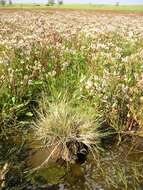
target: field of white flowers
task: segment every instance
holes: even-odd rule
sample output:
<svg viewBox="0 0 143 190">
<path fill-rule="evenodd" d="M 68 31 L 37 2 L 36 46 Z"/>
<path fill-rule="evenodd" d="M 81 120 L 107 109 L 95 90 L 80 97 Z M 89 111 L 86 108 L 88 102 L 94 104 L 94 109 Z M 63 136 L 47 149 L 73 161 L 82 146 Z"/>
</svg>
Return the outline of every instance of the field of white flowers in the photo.
<svg viewBox="0 0 143 190">
<path fill-rule="evenodd" d="M 92 140 L 97 137 L 97 131 L 99 132 L 101 123 L 106 122 L 106 126 L 101 129 L 103 133 L 109 130 L 114 131 L 114 148 L 110 144 L 109 148 L 105 151 L 101 144 L 98 149 L 99 155 L 96 156 L 97 152 L 94 155 L 99 162 L 101 156 L 101 165 L 106 171 L 101 170 L 98 163 L 98 169 L 92 172 L 97 173 L 104 178 L 104 183 L 100 185 L 98 189 L 138 189 L 143 179 L 143 172 L 140 170 L 143 163 L 143 156 L 141 155 L 130 164 L 129 170 L 121 164 L 121 168 L 117 167 L 118 163 L 115 164 L 113 179 L 108 176 L 109 168 L 104 167 L 102 154 L 110 149 L 122 149 L 120 146 L 126 144 L 126 156 L 133 152 L 141 154 L 141 148 L 143 133 L 143 16 L 135 14 L 96 13 L 87 11 L 63 11 L 59 10 L 47 11 L 38 10 L 34 11 L 28 11 L 2 11 L 0 14 L 0 167 L 0 187 L 7 189 L 32 189 L 36 188 L 37 182 L 31 173 L 27 176 L 27 166 L 25 163 L 29 153 L 29 142 L 33 141 L 32 135 L 38 129 L 33 127 L 33 121 L 37 120 L 37 111 L 42 110 L 43 116 L 47 111 L 52 103 L 58 106 L 64 101 L 77 113 L 84 113 L 86 119 L 94 121 L 86 126 L 87 134 L 78 138 L 87 145 L 95 144 Z M 57 122 L 53 122 L 55 129 L 50 131 L 50 136 L 57 137 L 64 134 L 64 138 L 67 139 L 69 135 L 65 128 L 58 131 L 58 119 L 60 115 L 56 116 L 56 110 L 54 117 Z M 42 132 L 38 138 L 45 144 L 47 134 L 43 127 Z M 95 132 L 87 129 L 93 122 L 94 129 L 100 127 Z M 99 176 L 94 176 L 94 183 L 98 182 Z M 98 141 L 105 140 L 100 133 Z M 67 153 L 64 160 L 69 160 L 69 156 Z M 84 187 L 87 189 L 94 189 L 93 186 Z M 116 151 L 116 155 L 120 156 L 120 150 Z M 77 189 L 77 187 L 73 187 L 69 186 L 69 189 Z M 60 121 L 67 122 L 63 117 Z M 64 114 L 68 117 L 65 110 Z M 132 172 L 131 176 L 127 173 Z M 128 157 L 126 163 L 128 165 Z"/>
</svg>

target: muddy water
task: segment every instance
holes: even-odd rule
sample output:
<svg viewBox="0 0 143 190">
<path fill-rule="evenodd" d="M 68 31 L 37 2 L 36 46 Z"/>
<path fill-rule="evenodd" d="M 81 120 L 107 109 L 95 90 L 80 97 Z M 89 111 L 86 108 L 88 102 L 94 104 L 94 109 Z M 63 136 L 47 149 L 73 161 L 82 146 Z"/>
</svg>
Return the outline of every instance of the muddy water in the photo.
<svg viewBox="0 0 143 190">
<path fill-rule="evenodd" d="M 39 183 L 43 185 L 43 189 L 47 189 L 74 190 L 116 190 L 114 189 L 122 190 L 126 189 L 127 190 L 143 190 L 143 148 L 142 143 L 140 146 L 127 144 L 111 147 L 106 151 L 102 152 L 101 155 L 97 156 L 96 160 L 90 155 L 85 163 L 81 165 L 75 164 L 68 165 L 64 164 L 58 164 L 51 161 L 47 164 L 46 168 L 41 169 L 35 174 L 35 178 Z M 47 157 L 49 153 L 48 150 L 42 150 L 36 151 L 36 153 L 30 156 L 29 162 L 30 166 L 34 168 L 40 165 Z"/>
</svg>

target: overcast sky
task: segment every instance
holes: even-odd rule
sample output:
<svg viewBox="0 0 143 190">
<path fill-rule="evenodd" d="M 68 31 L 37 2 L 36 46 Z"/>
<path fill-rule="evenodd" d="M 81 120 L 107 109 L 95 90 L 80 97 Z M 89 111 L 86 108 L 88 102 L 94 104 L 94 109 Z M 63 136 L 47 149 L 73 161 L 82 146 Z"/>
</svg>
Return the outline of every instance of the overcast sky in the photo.
<svg viewBox="0 0 143 190">
<path fill-rule="evenodd" d="M 143 4 L 143 0 L 63 0 L 65 4 L 66 3 L 88 3 L 103 4 L 115 4 L 117 1 L 121 3 L 119 4 Z M 13 0 L 13 2 L 24 3 L 45 3 L 49 0 Z"/>
</svg>

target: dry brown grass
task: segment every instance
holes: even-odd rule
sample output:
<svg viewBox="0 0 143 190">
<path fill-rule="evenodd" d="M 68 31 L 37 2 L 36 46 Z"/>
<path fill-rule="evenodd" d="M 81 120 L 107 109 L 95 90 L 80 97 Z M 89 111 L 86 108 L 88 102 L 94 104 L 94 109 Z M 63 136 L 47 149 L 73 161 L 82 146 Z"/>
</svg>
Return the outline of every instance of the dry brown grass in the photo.
<svg viewBox="0 0 143 190">
<path fill-rule="evenodd" d="M 54 104 L 50 104 L 46 112 L 47 113 L 39 113 L 39 117 L 35 123 L 34 126 L 35 136 L 36 140 L 42 144 L 42 147 L 47 148 L 50 150 L 49 155 L 45 161 L 37 168 L 35 169 L 38 169 L 46 165 L 48 162 L 50 158 L 55 159 L 55 160 L 62 159 L 67 162 L 75 162 L 77 159 L 77 153 L 87 151 L 87 149 L 93 153 L 94 151 L 93 149 L 97 146 L 98 138 L 99 135 L 97 131 L 97 126 L 95 121 L 92 115 L 88 115 L 80 112 L 80 113 L 71 108 L 69 104 L 64 102 L 60 102 L 62 103 Z"/>
</svg>

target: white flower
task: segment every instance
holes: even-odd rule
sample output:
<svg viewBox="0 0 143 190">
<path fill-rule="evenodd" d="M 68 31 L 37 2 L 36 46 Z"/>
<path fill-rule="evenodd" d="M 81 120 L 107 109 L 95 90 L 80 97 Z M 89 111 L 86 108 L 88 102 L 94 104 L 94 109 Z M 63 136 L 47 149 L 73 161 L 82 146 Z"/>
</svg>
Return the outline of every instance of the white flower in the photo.
<svg viewBox="0 0 143 190">
<path fill-rule="evenodd" d="M 62 70 L 65 70 L 69 65 L 69 63 L 68 62 L 64 62 L 62 65 Z"/>
<path fill-rule="evenodd" d="M 93 88 L 94 84 L 92 80 L 91 82 L 90 78 L 86 83 L 86 89 L 88 90 L 92 88 Z"/>
<path fill-rule="evenodd" d="M 28 80 L 28 85 L 31 85 L 32 84 L 32 80 Z"/>
<path fill-rule="evenodd" d="M 54 77 L 56 75 L 56 71 L 54 70 L 50 72 L 48 72 L 48 74 L 49 76 Z"/>
</svg>

